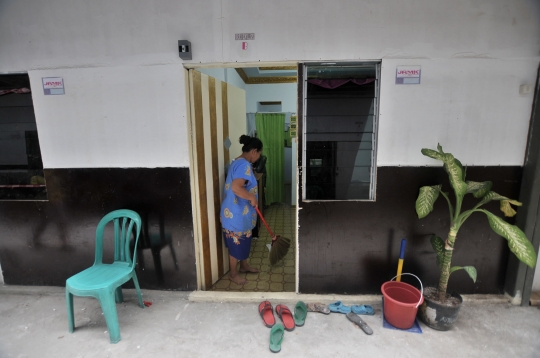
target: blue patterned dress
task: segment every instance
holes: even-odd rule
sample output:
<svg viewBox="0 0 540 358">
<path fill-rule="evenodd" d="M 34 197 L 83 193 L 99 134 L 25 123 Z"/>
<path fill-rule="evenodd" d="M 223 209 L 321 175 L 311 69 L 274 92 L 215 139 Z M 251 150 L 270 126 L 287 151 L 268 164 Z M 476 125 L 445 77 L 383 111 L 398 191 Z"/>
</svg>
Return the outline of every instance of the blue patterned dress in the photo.
<svg viewBox="0 0 540 358">
<path fill-rule="evenodd" d="M 254 207 L 250 204 L 249 200 L 236 196 L 232 190 L 232 180 L 241 178 L 245 180 L 244 188 L 254 195 L 258 198 L 258 189 L 252 166 L 247 160 L 240 158 L 233 161 L 229 169 L 225 183 L 224 192 L 224 198 L 221 206 L 220 215 L 225 243 L 229 250 L 229 254 L 238 260 L 244 260 L 248 258 L 250 250 L 252 237 L 252 229 L 255 227 L 257 219 L 257 213 Z"/>
</svg>

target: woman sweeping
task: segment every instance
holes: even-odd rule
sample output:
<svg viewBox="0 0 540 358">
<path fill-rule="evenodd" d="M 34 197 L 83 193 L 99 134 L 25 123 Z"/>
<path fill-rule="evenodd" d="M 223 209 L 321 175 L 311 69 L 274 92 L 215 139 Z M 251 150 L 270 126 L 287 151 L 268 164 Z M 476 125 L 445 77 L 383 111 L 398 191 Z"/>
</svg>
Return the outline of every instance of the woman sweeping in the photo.
<svg viewBox="0 0 540 358">
<path fill-rule="evenodd" d="M 250 266 L 246 260 L 249 256 L 252 238 L 252 230 L 255 226 L 257 221 L 257 214 L 255 208 L 258 202 L 257 182 L 253 172 L 252 164 L 260 158 L 263 147 L 262 143 L 258 138 L 242 135 L 239 142 L 243 144 L 242 154 L 231 163 L 228 171 L 224 189 L 224 198 L 221 207 L 220 215 L 225 243 L 229 251 L 230 263 L 229 279 L 239 285 L 244 285 L 248 280 L 239 276 L 239 272 L 259 272 L 259 270 Z M 240 267 L 237 271 L 237 263 L 240 262 Z"/>
</svg>

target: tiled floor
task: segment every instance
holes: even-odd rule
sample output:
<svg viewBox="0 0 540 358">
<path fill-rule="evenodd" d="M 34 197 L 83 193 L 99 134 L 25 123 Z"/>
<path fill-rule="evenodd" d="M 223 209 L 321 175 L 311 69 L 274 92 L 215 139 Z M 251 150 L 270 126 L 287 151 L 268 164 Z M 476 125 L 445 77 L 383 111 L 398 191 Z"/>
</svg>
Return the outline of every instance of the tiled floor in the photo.
<svg viewBox="0 0 540 358">
<path fill-rule="evenodd" d="M 253 240 L 249 260 L 251 266 L 259 269 L 260 273 L 239 273 L 249 281 L 243 287 L 230 281 L 228 273 L 211 287 L 211 291 L 260 292 L 295 292 L 295 252 L 296 244 L 294 234 L 295 234 L 294 227 L 296 208 L 284 203 L 275 203 L 266 207 L 263 214 L 272 231 L 276 234 L 291 239 L 291 246 L 285 258 L 273 266 L 270 266 L 269 259 L 269 251 L 265 244 L 271 243 L 271 237 L 262 222 L 258 240 Z"/>
</svg>

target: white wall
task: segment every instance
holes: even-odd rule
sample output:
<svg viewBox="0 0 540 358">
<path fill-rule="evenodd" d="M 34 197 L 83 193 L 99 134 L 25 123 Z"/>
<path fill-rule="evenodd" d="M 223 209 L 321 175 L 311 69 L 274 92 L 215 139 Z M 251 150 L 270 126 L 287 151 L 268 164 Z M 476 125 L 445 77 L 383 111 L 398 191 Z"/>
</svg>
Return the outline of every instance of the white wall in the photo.
<svg viewBox="0 0 540 358">
<path fill-rule="evenodd" d="M 189 166 L 183 62 L 178 55 L 177 40 L 186 39 L 192 42 L 193 60 L 185 63 L 348 60 L 383 59 L 378 165 L 410 165 L 433 164 L 418 154 L 420 146 L 434 147 L 438 141 L 467 164 L 522 164 L 533 95 L 518 96 L 518 84 L 534 84 L 540 56 L 540 3 L 536 0 L 402 0 L 331 1 L 313 0 L 258 2 L 243 0 L 209 0 L 202 2 L 159 0 L 130 3 L 123 2 L 68 0 L 22 0 L 0 2 L 0 72 L 28 71 L 31 77 L 38 128 L 45 167 L 130 167 Z M 417 86 L 397 86 L 392 83 L 396 64 L 422 65 L 422 84 Z M 64 77 L 66 88 L 65 96 L 43 96 L 39 80 L 47 75 Z M 241 41 L 234 41 L 234 33 L 256 33 L 246 52 L 241 49 Z"/>
<path fill-rule="evenodd" d="M 506 60 L 484 59 L 467 60 L 447 59 L 426 60 L 422 59 L 407 60 L 383 59 L 381 78 L 378 159 L 378 166 L 411 165 L 438 165 L 442 163 L 424 156 L 420 152 L 421 148 L 436 149 L 439 142 L 445 151 L 451 153 L 465 165 L 522 165 L 523 163 L 533 98 L 533 93 L 519 95 L 519 85 L 536 82 L 532 75 L 538 70 L 538 60 Z M 396 65 L 421 65 L 421 85 L 395 85 Z"/>
<path fill-rule="evenodd" d="M 282 101 L 282 112 L 288 112 L 297 113 L 297 83 L 284 83 L 282 84 L 266 84 L 248 85 L 246 86 L 247 106 L 247 111 L 251 113 L 257 112 L 257 103 L 263 101 Z"/>
<path fill-rule="evenodd" d="M 74 69 L 34 70 L 29 72 L 44 168 L 112 167 L 189 167 L 185 105 L 185 92 L 182 67 L 173 65 L 139 67 L 98 67 Z M 63 77 L 66 95 L 44 95 L 41 86 L 42 77 Z"/>
</svg>

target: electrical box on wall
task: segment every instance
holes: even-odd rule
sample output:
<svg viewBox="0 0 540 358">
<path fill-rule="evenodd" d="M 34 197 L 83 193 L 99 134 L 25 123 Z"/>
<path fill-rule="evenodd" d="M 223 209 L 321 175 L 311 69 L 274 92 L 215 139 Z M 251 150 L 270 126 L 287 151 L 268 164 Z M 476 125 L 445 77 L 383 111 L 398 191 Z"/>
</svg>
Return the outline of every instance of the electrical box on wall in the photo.
<svg viewBox="0 0 540 358">
<path fill-rule="evenodd" d="M 190 41 L 184 40 L 178 40 L 179 57 L 184 60 L 191 60 L 192 58 L 192 52 L 191 45 Z"/>
</svg>

